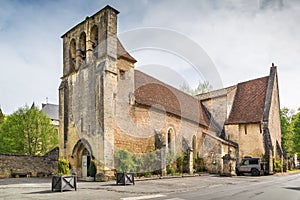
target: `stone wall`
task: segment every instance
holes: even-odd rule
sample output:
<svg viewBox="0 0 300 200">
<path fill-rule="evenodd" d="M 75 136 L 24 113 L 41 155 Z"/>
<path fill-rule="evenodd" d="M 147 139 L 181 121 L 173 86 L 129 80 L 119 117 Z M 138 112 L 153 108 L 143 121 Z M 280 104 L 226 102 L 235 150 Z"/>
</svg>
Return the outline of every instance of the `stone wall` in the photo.
<svg viewBox="0 0 300 200">
<path fill-rule="evenodd" d="M 137 105 L 130 107 L 127 101 L 127 106 L 120 106 L 118 110 L 118 114 L 116 122 L 117 126 L 115 135 L 115 145 L 120 148 L 121 147 L 131 151 L 134 153 L 143 153 L 155 150 L 155 132 L 159 132 L 163 137 L 165 144 L 170 143 L 168 148 L 175 154 L 180 154 L 186 151 L 186 146 L 193 147 L 193 137 L 198 138 L 197 143 L 201 143 L 202 131 L 206 129 L 193 122 L 166 112 L 162 108 L 139 105 Z M 199 144 L 195 150 L 196 154 L 201 154 L 201 144 Z M 170 141 L 168 141 L 168 131 L 171 130 L 171 134 Z M 139 142 L 139 146 L 135 145 Z M 145 146 L 141 147 L 143 143 Z"/>
<path fill-rule="evenodd" d="M 139 105 L 132 106 L 132 107 L 123 105 L 119 109 L 117 120 L 117 127 L 115 135 L 115 148 L 121 149 L 125 149 L 133 153 L 145 153 L 153 151 L 157 149 L 155 145 L 155 133 L 160 133 L 166 145 L 167 153 L 171 150 L 174 155 L 179 155 L 186 152 L 189 148 L 193 149 L 193 153 L 195 157 L 200 157 L 204 159 L 206 169 L 212 173 L 223 173 L 223 156 L 231 152 L 231 156 L 235 157 L 236 153 L 235 146 L 229 145 L 227 141 L 223 140 L 217 136 L 215 132 L 208 131 L 207 129 L 191 121 L 176 116 L 166 112 L 162 108 Z M 172 129 L 171 144 L 168 144 L 168 130 Z M 123 113 L 124 117 L 120 117 L 121 113 Z"/>
<path fill-rule="evenodd" d="M 238 162 L 240 162 L 243 157 L 248 156 L 255 157 L 259 157 L 261 158 L 265 153 L 263 137 L 263 135 L 260 123 L 256 123 L 251 124 L 245 124 L 227 125 L 225 126 L 225 130 L 227 135 L 230 139 L 232 141 L 239 144 Z"/>
<path fill-rule="evenodd" d="M 280 114 L 280 109 L 278 93 L 278 89 L 277 76 L 274 77 L 274 82 L 272 94 L 271 104 L 268 122 L 268 125 L 271 137 L 273 149 L 274 157 L 276 159 L 280 159 L 280 154 L 279 156 L 276 149 L 277 147 L 277 143 L 281 145 L 281 133 Z"/>
<path fill-rule="evenodd" d="M 72 167 L 80 173 L 82 166 L 82 157 L 85 149 L 89 151 L 89 156 L 98 161 L 97 166 L 98 171 L 108 171 L 113 168 L 113 155 L 115 107 L 115 102 L 118 76 L 118 72 L 116 64 L 117 54 L 117 13 L 119 12 L 108 6 L 92 16 L 89 17 L 62 36 L 63 40 L 63 57 L 64 65 L 62 83 L 59 91 L 60 111 L 60 129 L 59 133 L 60 157 L 64 157 L 70 160 Z M 76 55 L 72 55 L 73 49 Z"/>
<path fill-rule="evenodd" d="M 155 141 L 154 132 L 153 130 L 153 135 L 151 135 L 147 138 L 143 137 L 142 138 L 138 137 L 135 137 L 129 134 L 122 132 L 119 128 L 116 132 L 115 137 L 115 143 L 114 141 L 115 146 L 115 150 L 120 149 L 125 149 L 131 152 L 138 153 L 146 153 L 151 152 L 155 150 Z"/>
<path fill-rule="evenodd" d="M 37 176 L 39 172 L 40 173 L 54 173 L 56 172 L 58 156 L 58 148 L 55 148 L 43 156 L 17 155 L 19 154 L 0 154 L 0 178 L 7 178 L 12 176 L 12 174 L 17 173 L 27 173 L 31 175 L 32 176 Z"/>
<path fill-rule="evenodd" d="M 220 127 L 220 132 L 222 129 L 224 124 L 230 113 L 233 104 L 234 98 L 236 91 L 236 86 L 231 86 L 233 87 L 230 87 L 214 91 L 211 92 L 198 95 L 197 97 L 203 104 L 208 110 L 211 114 L 214 120 Z"/>
<path fill-rule="evenodd" d="M 224 166 L 223 160 L 224 156 L 231 156 L 229 157 L 235 159 L 237 151 L 237 147 L 236 144 L 230 143 L 216 136 L 215 136 L 213 132 L 205 131 L 203 133 L 203 137 L 202 139 L 203 143 L 201 148 L 202 150 L 201 156 L 204 160 L 206 170 L 211 173 L 226 174 L 230 174 L 231 172 L 229 172 L 228 166 Z M 234 169 L 232 167 L 231 171 Z"/>
<path fill-rule="evenodd" d="M 258 157 L 262 158 L 265 153 L 263 137 L 263 135 L 260 122 L 256 124 L 251 124 L 239 125 L 239 157 L 240 159 L 246 156 L 257 157 Z"/>
</svg>

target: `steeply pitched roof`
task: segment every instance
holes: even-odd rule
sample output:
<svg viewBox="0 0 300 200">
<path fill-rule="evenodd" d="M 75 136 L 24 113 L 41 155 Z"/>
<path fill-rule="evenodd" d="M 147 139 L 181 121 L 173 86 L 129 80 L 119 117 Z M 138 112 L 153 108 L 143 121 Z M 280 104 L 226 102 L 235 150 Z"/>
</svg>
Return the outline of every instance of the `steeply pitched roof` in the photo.
<svg viewBox="0 0 300 200">
<path fill-rule="evenodd" d="M 42 106 L 42 110 L 50 119 L 55 120 L 59 120 L 59 106 L 54 104 L 50 104 L 46 103 L 48 104 L 43 104 Z"/>
<path fill-rule="evenodd" d="M 227 120 L 226 124 L 231 124 L 252 123 L 261 122 L 263 119 L 264 110 L 266 94 L 268 83 L 269 76 L 245 82 L 237 84 L 237 89 L 231 112 Z"/>
<path fill-rule="evenodd" d="M 165 111 L 187 119 L 208 127 L 210 123 L 209 119 L 204 110 L 202 105 L 199 100 L 185 93 L 162 82 L 156 79 L 137 70 L 135 70 L 135 97 L 137 103 L 149 106 L 155 106 L 162 107 Z"/>
<path fill-rule="evenodd" d="M 138 62 L 125 50 L 118 37 L 117 42 L 117 58 L 122 58 L 128 61 L 133 63 Z"/>
</svg>

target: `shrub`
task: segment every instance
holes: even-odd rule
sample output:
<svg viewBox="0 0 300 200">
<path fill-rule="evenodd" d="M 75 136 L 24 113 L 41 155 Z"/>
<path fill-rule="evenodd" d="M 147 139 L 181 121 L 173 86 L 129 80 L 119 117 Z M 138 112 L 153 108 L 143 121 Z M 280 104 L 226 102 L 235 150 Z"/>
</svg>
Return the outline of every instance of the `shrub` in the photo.
<svg viewBox="0 0 300 200">
<path fill-rule="evenodd" d="M 281 164 L 280 160 L 274 160 L 274 172 L 281 172 Z"/>
<path fill-rule="evenodd" d="M 169 174 L 174 175 L 176 172 L 173 166 L 171 165 L 167 165 L 166 170 L 167 168 L 167 174 Z"/>
<path fill-rule="evenodd" d="M 69 161 L 67 159 L 61 158 L 58 160 L 57 167 L 58 172 L 57 170 L 58 175 L 70 175 L 70 168 Z"/>
<path fill-rule="evenodd" d="M 88 170 L 90 176 L 95 178 L 95 176 L 97 172 L 97 170 L 94 162 L 92 161 L 91 160 Z"/>
<path fill-rule="evenodd" d="M 114 158 L 115 156 L 116 164 L 116 168 L 118 172 L 129 172 L 134 171 L 136 170 L 136 166 L 132 157 L 130 153 L 126 150 L 120 150 L 116 152 Z"/>
<path fill-rule="evenodd" d="M 186 153 L 184 153 L 177 156 L 177 164 L 178 172 L 183 173 L 183 172 L 187 172 L 188 170 L 188 154 Z"/>
<path fill-rule="evenodd" d="M 201 172 L 205 171 L 205 166 L 203 158 L 199 157 L 198 157 L 194 159 L 194 166 L 195 172 Z"/>
<path fill-rule="evenodd" d="M 160 151 L 152 151 L 154 152 L 149 152 L 145 154 L 144 153 L 143 160 L 143 165 L 142 169 L 147 172 L 153 172 L 159 169 L 160 169 L 161 166 Z"/>
<path fill-rule="evenodd" d="M 135 166 L 134 169 L 135 167 L 135 172 L 140 172 L 142 167 L 143 160 L 142 160 L 141 156 L 140 156 L 136 154 L 134 154 L 133 156 L 132 154 L 132 159 Z"/>
<path fill-rule="evenodd" d="M 152 175 L 152 173 L 150 172 L 146 172 L 145 175 L 145 177 L 151 177 Z"/>
</svg>

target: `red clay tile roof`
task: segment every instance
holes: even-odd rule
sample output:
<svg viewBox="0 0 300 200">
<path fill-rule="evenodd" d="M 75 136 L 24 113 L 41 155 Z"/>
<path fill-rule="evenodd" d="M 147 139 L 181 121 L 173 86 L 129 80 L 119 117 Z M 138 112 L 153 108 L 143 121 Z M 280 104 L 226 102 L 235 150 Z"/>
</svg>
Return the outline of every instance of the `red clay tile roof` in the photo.
<svg viewBox="0 0 300 200">
<path fill-rule="evenodd" d="M 252 80 L 238 84 L 236 93 L 231 112 L 227 120 L 226 124 L 231 124 L 252 123 L 261 122 L 263 119 L 264 110 L 266 94 L 268 82 L 268 77 L 264 77 L 258 79 Z"/>
<path fill-rule="evenodd" d="M 122 58 L 128 61 L 133 63 L 137 62 L 125 49 L 121 43 L 119 39 L 117 39 L 117 58 Z"/>
<path fill-rule="evenodd" d="M 200 101 L 193 97 L 156 79 L 137 70 L 135 70 L 135 98 L 137 103 L 149 106 L 155 106 L 162 107 L 165 111 L 187 119 L 208 127 L 210 123 L 208 116 L 206 114 Z"/>
</svg>

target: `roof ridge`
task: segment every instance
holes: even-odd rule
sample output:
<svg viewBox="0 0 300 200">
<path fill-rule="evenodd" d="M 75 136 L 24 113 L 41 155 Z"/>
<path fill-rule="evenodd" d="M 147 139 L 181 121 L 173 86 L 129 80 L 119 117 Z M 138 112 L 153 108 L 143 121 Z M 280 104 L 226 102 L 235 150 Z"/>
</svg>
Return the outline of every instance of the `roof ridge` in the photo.
<svg viewBox="0 0 300 200">
<path fill-rule="evenodd" d="M 256 81 L 262 79 L 269 78 L 269 74 L 268 76 L 259 77 L 259 78 L 252 79 L 245 81 L 237 83 L 236 85 L 250 83 L 248 82 Z"/>
<path fill-rule="evenodd" d="M 160 105 L 164 107 L 165 111 L 176 115 L 182 118 L 195 122 L 204 126 L 208 127 L 210 119 L 204 111 L 202 102 L 197 98 L 183 92 L 178 89 L 163 82 L 139 70 L 135 70 L 135 88 L 136 102 L 142 104 L 151 106 L 156 104 Z"/>
<path fill-rule="evenodd" d="M 131 56 L 128 52 L 124 47 L 119 38 L 118 36 L 117 39 L 117 57 L 119 58 L 123 58 L 128 61 L 133 63 L 137 62 L 137 60 Z"/>
<path fill-rule="evenodd" d="M 191 97 L 196 100 L 200 102 L 199 99 L 194 96 L 190 95 L 191 94 L 186 93 L 179 89 L 164 82 L 159 80 L 156 78 L 148 74 L 137 69 L 134 70 L 137 71 L 151 78 L 160 83 L 163 83 L 161 84 L 171 88 L 172 89 L 173 89 L 189 97 Z"/>
</svg>

